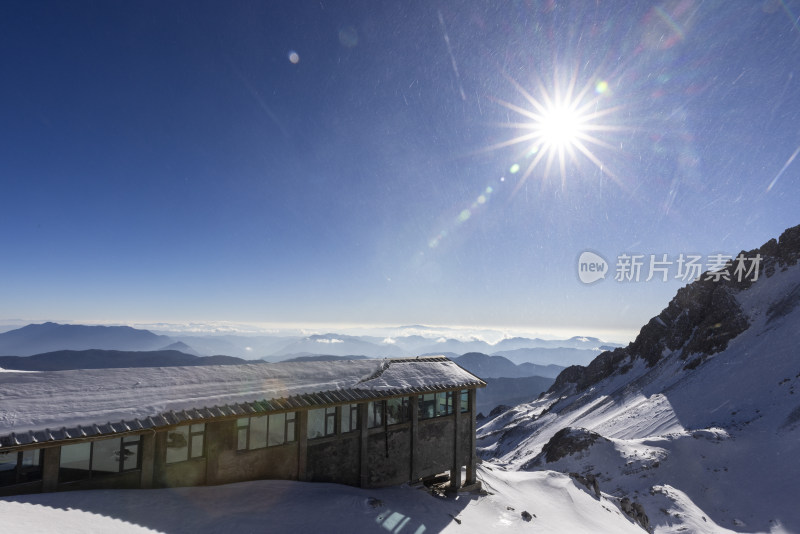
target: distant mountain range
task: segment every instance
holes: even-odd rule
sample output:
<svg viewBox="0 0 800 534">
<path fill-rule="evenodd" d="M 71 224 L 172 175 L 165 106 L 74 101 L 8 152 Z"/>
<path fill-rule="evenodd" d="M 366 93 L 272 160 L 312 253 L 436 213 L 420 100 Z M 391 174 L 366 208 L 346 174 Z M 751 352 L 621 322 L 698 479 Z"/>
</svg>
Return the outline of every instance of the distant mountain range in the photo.
<svg viewBox="0 0 800 534">
<path fill-rule="evenodd" d="M 82 369 L 149 367 L 163 367 L 209 365 L 227 365 L 253 363 L 239 358 L 228 356 L 209 356 L 201 357 L 184 353 L 174 350 L 148 351 L 144 352 L 91 349 L 78 351 L 70 350 L 57 351 L 29 356 L 0 356 L 0 369 L 32 371 L 49 371 Z"/>
<path fill-rule="evenodd" d="M 565 367 L 551 364 L 546 366 L 529 363 L 516 364 L 502 356 L 492 356 L 480 353 L 468 353 L 450 358 L 468 371 L 483 379 L 504 377 L 511 378 L 537 376 L 554 379 Z"/>
<path fill-rule="evenodd" d="M 102 326 L 68 325 L 48 322 L 41 324 L 32 324 L 0 334 L 0 355 L 27 356 L 61 350 L 75 350 L 98 349 L 130 351 L 148 351 L 159 350 L 175 342 L 173 339 L 147 331 L 124 326 Z"/>
<path fill-rule="evenodd" d="M 585 364 L 609 346 L 596 338 L 576 337 L 565 340 L 545 340 L 519 337 L 504 339 L 494 345 L 478 339 L 466 341 L 456 339 L 430 338 L 415 334 L 390 338 L 382 338 L 371 336 L 353 336 L 336 333 L 316 334 L 303 337 L 291 336 L 183 335 L 169 336 L 124 326 L 93 326 L 49 323 L 33 324 L 0 334 L 0 356 L 29 356 L 64 350 L 81 351 L 93 349 L 142 352 L 171 350 L 195 356 L 226 355 L 250 360 L 279 361 L 291 358 L 319 355 L 334 356 L 358 356 L 372 358 L 395 357 L 410 357 L 427 354 L 441 354 L 454 357 L 461 354 L 478 353 L 502 356 L 514 364 L 557 365 Z M 547 376 L 547 369 L 536 369 L 524 372 Z"/>
</svg>

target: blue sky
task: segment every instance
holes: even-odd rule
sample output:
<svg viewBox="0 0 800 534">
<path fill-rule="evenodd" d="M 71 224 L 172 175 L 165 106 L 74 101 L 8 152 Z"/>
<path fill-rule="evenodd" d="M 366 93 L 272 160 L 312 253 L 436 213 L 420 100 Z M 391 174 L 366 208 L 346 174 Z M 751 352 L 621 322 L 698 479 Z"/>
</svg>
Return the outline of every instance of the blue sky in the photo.
<svg viewBox="0 0 800 534">
<path fill-rule="evenodd" d="M 682 282 L 615 282 L 613 277 L 585 286 L 577 278 L 577 257 L 589 248 L 614 263 L 618 254 L 732 254 L 757 246 L 799 222 L 800 162 L 789 162 L 800 146 L 800 1 L 732 2 L 679 1 L 629 2 L 268 2 L 4 2 L 0 8 L 0 244 L 0 319 L 130 322 L 226 321 L 260 323 L 424 324 L 508 327 L 593 333 L 634 331 L 665 306 Z M 570 103 L 581 110 L 584 155 L 567 136 L 564 168 L 545 165 L 555 146 L 525 142 L 496 147 L 538 127 L 535 104 L 523 92 L 547 109 Z M 540 151 L 545 156 L 527 173 Z"/>
</svg>

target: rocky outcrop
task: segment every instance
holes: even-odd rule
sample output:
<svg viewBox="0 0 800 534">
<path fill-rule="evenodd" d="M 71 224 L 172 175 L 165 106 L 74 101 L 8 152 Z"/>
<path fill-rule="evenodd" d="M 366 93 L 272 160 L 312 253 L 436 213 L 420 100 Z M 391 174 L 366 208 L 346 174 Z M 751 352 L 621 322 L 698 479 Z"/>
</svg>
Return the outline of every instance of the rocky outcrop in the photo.
<svg viewBox="0 0 800 534">
<path fill-rule="evenodd" d="M 729 262 L 728 267 L 729 278 L 712 276 L 706 272 L 696 281 L 679 290 L 666 308 L 643 327 L 634 341 L 626 347 L 600 353 L 588 366 L 571 366 L 561 372 L 548 392 L 559 392 L 573 384 L 578 392 L 586 389 L 618 371 L 624 372 L 624 361 L 644 360 L 650 368 L 656 364 L 668 353 L 677 353 L 682 360 L 690 359 L 685 368 L 694 369 L 709 356 L 726 349 L 730 341 L 749 327 L 748 321 L 735 296 L 739 292 L 748 289 L 753 283 L 754 276 L 735 276 L 735 263 Z M 758 266 L 758 278 L 773 276 L 776 271 L 795 265 L 800 257 L 800 225 L 785 230 L 778 240 L 772 239 L 757 249 L 740 252 L 748 260 L 743 263 L 746 268 Z M 771 317 L 785 314 L 800 302 L 800 288 L 769 312 Z M 757 255 L 761 258 L 758 264 L 750 263 Z"/>
<path fill-rule="evenodd" d="M 563 458 L 582 451 L 586 450 L 599 440 L 607 440 L 599 434 L 583 428 L 575 428 L 567 427 L 558 431 L 543 447 L 541 452 L 535 457 L 523 466 L 524 469 L 532 468 L 547 463 L 555 462 Z"/>
<path fill-rule="evenodd" d="M 640 526 L 648 532 L 652 532 L 649 519 L 643 507 L 640 503 L 633 501 L 633 502 L 627 497 L 623 497 L 620 502 L 620 509 Z"/>
<path fill-rule="evenodd" d="M 589 489 L 594 493 L 595 497 L 599 499 L 601 496 L 601 492 L 599 487 L 599 483 L 595 475 L 591 474 L 581 475 L 579 473 L 572 472 L 568 473 L 571 478 L 580 483 L 588 489 Z"/>
</svg>

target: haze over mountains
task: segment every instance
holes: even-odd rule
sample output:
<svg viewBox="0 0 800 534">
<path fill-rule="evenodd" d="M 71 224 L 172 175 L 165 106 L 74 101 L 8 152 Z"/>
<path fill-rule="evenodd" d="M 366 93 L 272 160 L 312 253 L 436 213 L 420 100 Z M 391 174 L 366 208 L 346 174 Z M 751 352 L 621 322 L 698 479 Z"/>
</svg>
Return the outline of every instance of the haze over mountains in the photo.
<svg viewBox="0 0 800 534">
<path fill-rule="evenodd" d="M 382 338 L 331 333 L 302 336 L 248 336 L 244 335 L 200 336 L 167 336 L 125 326 L 94 326 L 45 323 L 29 325 L 0 334 L 0 356 L 28 356 L 63 350 L 83 351 L 92 349 L 126 351 L 143 351 L 174 350 L 198 356 L 226 355 L 251 360 L 280 361 L 292 358 L 313 355 L 382 357 L 408 357 L 426 354 L 461 354 L 476 352 L 493 355 L 503 355 L 516 364 L 558 365 L 563 366 L 588 362 L 610 345 L 596 338 L 576 337 L 565 340 L 547 340 L 516 337 L 502 340 L 495 344 L 476 339 L 466 341 L 449 338 L 435 338 L 413 335 Z"/>
</svg>

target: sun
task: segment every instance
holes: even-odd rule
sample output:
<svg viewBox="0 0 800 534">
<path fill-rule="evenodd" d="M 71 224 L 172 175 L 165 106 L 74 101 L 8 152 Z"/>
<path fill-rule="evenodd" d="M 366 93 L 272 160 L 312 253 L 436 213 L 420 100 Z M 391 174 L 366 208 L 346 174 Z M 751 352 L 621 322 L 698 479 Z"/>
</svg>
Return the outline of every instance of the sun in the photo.
<svg viewBox="0 0 800 534">
<path fill-rule="evenodd" d="M 524 107 L 497 99 L 492 99 L 505 108 L 518 114 L 522 120 L 501 123 L 500 126 L 521 131 L 516 137 L 489 147 L 490 150 L 517 145 L 524 146 L 523 156 L 530 160 L 525 169 L 517 187 L 521 186 L 541 163 L 544 167 L 544 177 L 549 177 L 554 166 L 558 166 L 563 184 L 566 180 L 568 162 L 578 163 L 585 158 L 612 179 L 617 179 L 595 152 L 598 148 L 615 149 L 613 145 L 602 139 L 604 133 L 622 129 L 618 126 L 608 123 L 609 116 L 620 107 L 606 107 L 609 86 L 605 80 L 595 80 L 586 84 L 582 89 L 577 90 L 574 76 L 562 90 L 556 82 L 556 75 L 551 89 L 539 82 L 536 98 L 512 78 L 505 76 L 529 105 Z"/>
<path fill-rule="evenodd" d="M 539 132 L 542 143 L 557 150 L 567 149 L 577 142 L 583 133 L 582 128 L 585 122 L 584 117 L 573 108 L 567 105 L 563 105 L 547 109 L 534 127 Z"/>
</svg>

